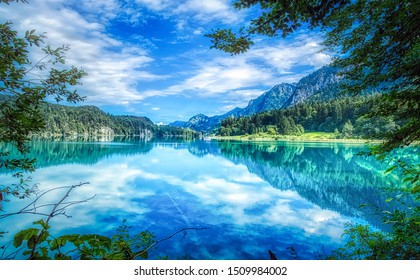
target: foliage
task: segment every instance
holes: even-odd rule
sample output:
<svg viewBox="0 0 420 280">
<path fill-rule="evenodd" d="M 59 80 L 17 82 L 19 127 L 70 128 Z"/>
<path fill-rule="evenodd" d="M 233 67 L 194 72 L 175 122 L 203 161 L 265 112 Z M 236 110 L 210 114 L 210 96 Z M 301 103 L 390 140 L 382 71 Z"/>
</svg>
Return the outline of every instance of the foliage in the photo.
<svg viewBox="0 0 420 280">
<path fill-rule="evenodd" d="M 384 223 L 392 225 L 392 230 L 389 232 L 378 231 L 373 229 L 367 225 L 360 225 L 348 224 L 344 234 L 349 239 L 343 247 L 339 248 L 332 253 L 328 258 L 333 259 L 373 259 L 406 260 L 416 260 L 420 259 L 420 239 L 419 235 L 420 229 L 420 211 L 419 207 L 413 207 L 410 212 L 397 210 L 393 212 L 389 212 L 385 211 Z"/>
<path fill-rule="evenodd" d="M 141 258 L 146 259 L 148 256 L 147 248 L 154 242 L 154 235 L 147 231 L 131 236 L 129 232 L 130 227 L 126 225 L 124 221 L 111 238 L 96 234 L 68 234 L 57 237 L 52 236 L 49 231 L 50 226 L 46 221 L 41 219 L 33 223 L 36 227 L 27 228 L 19 232 L 14 236 L 13 245 L 16 248 L 25 250 L 21 253 L 29 259 L 41 259 L 46 260 L 50 259 L 61 260 L 79 259 L 84 260 L 102 259 L 103 260 L 117 260 Z"/>
<path fill-rule="evenodd" d="M 149 231 L 143 231 L 131 236 L 131 227 L 126 225 L 126 220 L 119 226 L 113 236 L 109 237 L 97 234 L 67 234 L 55 237 L 49 232 L 50 226 L 47 219 L 42 219 L 32 223 L 36 226 L 22 230 L 15 235 L 12 244 L 17 250 L 6 257 L 6 259 L 14 259 L 21 250 L 22 254 L 31 260 L 70 260 L 74 259 L 87 260 L 124 260 L 145 259 L 149 258 L 149 252 L 159 243 L 170 239 L 180 233 L 193 230 L 204 230 L 207 228 L 185 228 L 180 230 L 169 236 L 159 240 Z M 5 245 L 1 249 L 5 249 Z"/>
<path fill-rule="evenodd" d="M 394 149 L 393 153 L 384 153 L 381 147 L 375 145 L 369 153 L 376 155 L 378 160 L 388 164 L 389 168 L 384 172 L 388 174 L 399 171 L 398 175 L 401 179 L 400 185 L 389 188 L 394 194 L 385 200 L 389 203 L 396 201 L 402 205 L 401 210 L 387 211 L 379 209 L 382 216 L 384 224 L 392 225 L 392 229 L 388 232 L 378 231 L 366 225 L 358 225 L 348 224 L 344 234 L 349 239 L 344 246 L 334 251 L 329 258 L 334 259 L 390 259 L 394 260 L 401 259 L 420 259 L 420 209 L 419 205 L 420 199 L 420 165 L 418 160 L 420 156 L 419 152 L 413 148 L 411 152 L 411 162 L 409 162 L 399 155 L 394 154 L 399 151 Z M 413 202 L 408 205 L 401 201 L 404 199 Z"/>
<path fill-rule="evenodd" d="M 326 25 L 326 18 L 330 15 L 343 8 L 350 1 L 346 0 L 320 1 L 300 1 L 252 0 L 239 0 L 234 2 L 234 7 L 240 10 L 250 8 L 259 4 L 261 8 L 261 15 L 251 21 L 248 28 L 242 28 L 236 35 L 231 29 L 219 29 L 208 35 L 206 35 L 212 39 L 213 47 L 234 54 L 246 52 L 254 43 L 251 38 L 252 35 L 259 34 L 272 37 L 280 34 L 283 38 L 295 31 L 305 23 L 308 23 L 310 28 Z"/>
<path fill-rule="evenodd" d="M 98 123 L 114 124 L 126 134 L 134 135 L 137 131 L 146 130 L 147 126 L 164 134 L 179 132 L 185 136 L 191 136 L 195 132 L 172 129 L 159 129 L 147 119 L 126 116 L 112 117 L 103 113 L 97 108 L 91 107 L 73 110 L 62 106 L 55 107 L 46 105 L 43 100 L 49 96 L 53 96 L 57 102 L 64 100 L 75 103 L 83 100 L 74 88 L 86 74 L 82 69 L 65 66 L 65 54 L 69 49 L 67 45 L 55 49 L 45 42 L 45 34 L 36 35 L 35 30 L 27 31 L 22 39 L 14 29 L 9 21 L 0 25 L 0 58 L 1 62 L 0 67 L 0 143 L 13 144 L 12 150 L 0 150 L 0 167 L 18 172 L 14 175 L 20 178 L 20 183 L 13 187 L 2 186 L 0 190 L 0 204 L 4 198 L 3 194 L 12 194 L 23 198 L 31 193 L 21 171 L 34 171 L 35 160 L 25 156 L 30 152 L 27 142 L 32 135 L 44 133 L 47 126 L 57 125 L 61 133 L 66 134 L 73 131 L 68 129 L 69 120 L 76 120 L 69 125 L 76 125 L 75 133 L 85 132 L 90 133 L 90 129 L 98 129 Z M 154 235 L 147 231 L 131 236 L 129 232 L 130 228 L 123 223 L 112 238 L 96 234 L 70 234 L 54 237 L 50 232 L 50 220 L 57 215 L 67 216 L 66 208 L 87 201 L 65 201 L 75 187 L 83 185 L 81 184 L 69 187 L 67 192 L 57 203 L 38 205 L 39 199 L 55 189 L 36 194 L 36 199 L 18 212 L 2 214 L 0 218 L 5 218 L 12 215 L 25 214 L 47 216 L 33 223 L 34 226 L 20 231 L 14 237 L 13 242 L 0 248 L 3 252 L 2 257 L 7 247 L 12 244 L 17 250 L 5 258 L 15 258 L 20 251 L 29 259 L 126 259 L 147 258 L 149 250 L 160 241 L 154 241 Z M 44 54 L 36 61 L 31 61 L 29 53 L 33 54 L 40 51 Z M 23 158 L 16 158 L 11 152 L 14 147 Z M 53 207 L 49 213 L 42 213 L 40 208 Z M 1 3 L 10 4 L 14 0 L 1 0 Z M 52 111 L 58 112 L 59 117 L 54 117 Z M 76 118 L 69 117 L 70 113 L 75 113 Z M 0 232 L 1 237 L 6 232 Z M 189 229 L 182 229 L 179 233 Z M 50 113 L 45 114 L 46 109 Z M 52 121 L 47 117 L 53 117 Z"/>
<path fill-rule="evenodd" d="M 414 219 L 419 220 L 419 212 L 416 217 L 410 217 L 410 221 L 406 221 L 404 212 L 397 211 L 391 215 L 394 221 L 393 232 L 384 232 L 372 230 L 368 225 L 355 225 L 349 224 L 344 232 L 349 239 L 345 246 L 334 251 L 328 259 L 367 259 L 382 260 L 386 259 L 393 260 L 416 260 L 420 259 L 420 241 L 418 237 L 420 226 L 413 221 Z"/>
<path fill-rule="evenodd" d="M 395 154 L 399 149 L 395 150 L 394 153 L 388 153 L 384 153 L 381 147 L 375 146 L 369 151 L 370 155 L 376 156 L 377 160 L 387 163 L 390 167 L 384 173 L 400 172 L 401 182 L 401 186 L 397 188 L 401 194 L 405 196 L 407 195 L 412 196 L 415 201 L 420 202 L 420 165 L 419 161 L 420 157 L 420 152 L 417 147 L 410 150 L 410 156 L 406 157 Z M 402 187 L 407 184 L 409 186 Z"/>
<path fill-rule="evenodd" d="M 28 194 L 24 182 L 22 171 L 33 171 L 35 160 L 24 156 L 29 151 L 26 143 L 32 133 L 38 132 L 44 128 L 45 123 L 42 117 L 40 106 L 46 96 L 54 96 L 57 101 L 64 99 L 70 102 L 77 102 L 82 100 L 74 88 L 86 74 L 83 70 L 73 67 L 65 68 L 65 53 L 69 50 L 68 46 L 53 48 L 45 42 L 46 37 L 42 34 L 36 35 L 35 30 L 27 31 L 23 37 L 19 37 L 18 32 L 12 29 L 12 22 L 0 23 L 0 58 L 1 62 L 0 68 L 0 141 L 14 144 L 22 158 L 9 158 L 10 150 L 0 150 L 0 168 L 5 168 L 16 172 L 15 176 L 20 179 L 20 183 L 15 186 L 3 186 L 0 190 L 3 194 L 11 194 L 22 197 Z M 29 52 L 34 49 L 41 51 L 43 55 L 36 61 L 30 61 Z M 13 1 L 1 1 L 7 3 Z"/>
<path fill-rule="evenodd" d="M 68 50 L 67 45 L 54 49 L 49 45 L 44 43 L 45 35 L 36 35 L 34 30 L 27 31 L 24 38 L 19 38 L 17 32 L 12 29 L 12 24 L 8 22 L 0 25 L 1 46 L 0 53 L 2 63 L 0 67 L 0 94 L 2 95 L 0 116 L 1 132 L 0 136 L 2 141 L 15 143 L 20 153 L 25 153 L 27 149 L 24 143 L 32 132 L 36 132 L 43 128 L 44 124 L 40 112 L 40 105 L 44 98 L 51 95 L 57 100 L 65 99 L 69 102 L 77 102 L 83 100 L 72 87 L 80 83 L 81 78 L 85 75 L 85 72 L 74 67 L 63 69 L 65 62 L 65 54 Z M 31 47 L 36 47 L 42 50 L 44 56 L 36 62 L 31 62 L 28 56 Z"/>
<path fill-rule="evenodd" d="M 350 120 L 348 120 L 344 125 L 342 131 L 342 137 L 345 138 L 351 138 L 353 134 L 354 128 Z"/>
<path fill-rule="evenodd" d="M 379 88 L 385 93 L 378 102 L 378 106 L 371 112 L 369 116 L 393 116 L 395 120 L 401 123 L 401 127 L 388 135 L 387 141 L 382 147 L 386 152 L 402 145 L 408 145 L 420 139 L 420 95 L 419 82 L 420 64 L 419 60 L 420 52 L 420 31 L 417 18 L 420 14 L 420 9 L 417 1 L 398 1 L 394 0 L 382 1 L 371 1 L 363 0 L 347 5 L 338 13 L 332 14 L 328 19 L 326 26 L 332 28 L 327 34 L 325 45 L 330 49 L 338 49 L 343 55 L 335 59 L 335 64 L 345 69 L 344 74 L 353 82 L 346 85 L 345 90 L 352 93 L 357 93 L 370 88 Z"/>
<path fill-rule="evenodd" d="M 118 228 L 113 236 L 109 237 L 97 234 L 66 234 L 57 237 L 50 233 L 51 227 L 51 219 L 60 215 L 69 218 L 66 212 L 70 207 L 93 199 L 93 197 L 83 200 L 72 201 L 68 199 L 73 190 L 87 184 L 88 183 L 82 183 L 72 186 L 55 188 L 37 194 L 36 199 L 31 202 L 20 210 L 14 213 L 9 213 L 0 215 L 0 219 L 6 218 L 13 215 L 25 214 L 29 214 L 46 217 L 33 223 L 34 226 L 22 230 L 15 234 L 12 242 L 0 248 L 0 259 L 13 259 L 20 253 L 29 259 L 48 259 L 67 260 L 71 259 L 94 260 L 131 260 L 140 258 L 144 259 L 148 258 L 148 252 L 159 243 L 170 239 L 179 233 L 191 230 L 203 230 L 206 228 L 185 228 L 178 231 L 169 236 L 159 240 L 155 240 L 155 236 L 150 231 L 143 231 L 133 235 L 130 234 L 131 227 L 126 225 L 125 219 Z M 54 191 L 60 191 L 65 190 L 61 198 L 57 202 L 44 204 L 40 203 L 41 199 Z M 11 253 L 8 249 L 11 245 L 17 249 Z"/>
<path fill-rule="evenodd" d="M 419 87 L 420 59 L 420 29 L 418 23 L 418 18 L 420 14 L 420 7 L 417 0 L 402 1 L 394 0 L 380 1 L 360 0 L 354 1 L 344 0 L 320 1 L 236 0 L 233 6 L 239 9 L 245 9 L 260 5 L 261 15 L 251 21 L 248 28 L 243 28 L 236 34 L 230 29 L 216 30 L 207 36 L 211 38 L 213 47 L 234 54 L 245 52 L 249 49 L 253 42 L 251 37 L 257 34 L 268 36 L 280 35 L 285 37 L 296 31 L 299 27 L 305 26 L 311 29 L 320 28 L 325 32 L 324 46 L 337 55 L 334 60 L 335 65 L 342 69 L 342 74 L 350 81 L 343 89 L 355 95 L 367 90 L 376 89 L 385 93 L 378 101 L 378 105 L 370 115 L 375 116 L 387 117 L 391 116 L 402 125 L 387 136 L 387 142 L 382 145 L 383 151 L 389 151 L 402 145 L 408 145 L 420 139 L 420 92 Z"/>
<path fill-rule="evenodd" d="M 126 220 L 119 226 L 113 236 L 109 237 L 97 234 L 67 234 L 55 237 L 50 232 L 49 218 L 39 220 L 34 222 L 35 227 L 31 227 L 20 231 L 14 236 L 13 245 L 17 250 L 13 253 L 8 255 L 5 259 L 13 259 L 21 250 L 24 256 L 31 260 L 100 260 L 124 260 L 145 259 L 149 258 L 149 252 L 159 243 L 170 239 L 179 233 L 191 230 L 203 230 L 207 228 L 185 228 L 180 230 L 169 236 L 159 240 L 149 231 L 143 231 L 131 236 L 131 226 L 126 225 Z"/>
<path fill-rule="evenodd" d="M 102 111 L 98 108 L 93 106 L 83 106 L 73 107 L 44 103 L 41 107 L 42 116 L 45 121 L 45 127 L 36 134 L 47 137 L 50 136 L 76 136 L 105 134 L 128 135 L 144 135 L 151 134 L 155 126 L 148 118 L 128 116 L 113 116 Z"/>
<path fill-rule="evenodd" d="M 370 138 L 379 138 L 383 137 L 388 133 L 393 132 L 398 126 L 392 117 L 385 118 L 381 117 L 375 117 L 369 121 L 364 115 L 374 107 L 379 97 L 375 95 L 368 96 L 348 97 L 321 102 L 309 102 L 299 103 L 289 108 L 265 112 L 256 114 L 249 117 L 229 118 L 222 121 L 219 135 L 224 136 L 230 136 L 251 134 L 266 133 L 273 134 L 274 131 L 282 135 L 300 135 L 306 131 L 319 132 L 341 132 L 336 135 L 345 138 L 355 138 L 359 137 Z"/>
<path fill-rule="evenodd" d="M 420 59 L 420 30 L 418 22 L 420 7 L 417 0 L 402 1 L 392 0 L 381 1 L 361 0 L 354 1 L 344 0 L 320 1 L 237 0 L 234 5 L 238 10 L 260 5 L 262 14 L 250 22 L 248 29 L 241 29 L 237 35 L 230 30 L 217 30 L 207 36 L 211 38 L 213 47 L 234 54 L 246 52 L 253 43 L 251 36 L 257 34 L 269 36 L 281 35 L 285 37 L 304 25 L 311 29 L 320 27 L 325 34 L 324 47 L 336 55 L 334 65 L 339 67 L 349 82 L 343 86 L 343 91 L 355 95 L 360 94 L 364 91 L 377 90 L 384 94 L 375 99 L 375 104 L 365 116 L 359 115 L 356 120 L 342 115 L 342 137 L 348 137 L 356 132 L 366 135 L 380 134 L 386 137 L 386 142 L 374 148 L 370 153 L 383 161 L 393 149 L 415 143 L 420 140 L 420 92 L 419 87 Z M 351 239 L 344 248 L 337 250 L 336 257 L 341 258 L 372 259 L 419 259 L 419 206 L 407 207 L 405 211 L 390 212 L 384 222 L 393 224 L 393 230 L 389 233 L 376 232 L 368 227 L 360 225 L 349 226 L 345 233 Z M 388 171 L 401 168 L 404 176 L 400 185 L 393 188 L 399 192 L 398 196 L 409 194 L 418 200 L 420 164 L 407 165 L 404 160 L 398 160 Z M 340 128 L 335 124 L 332 128 L 337 134 Z M 338 115 L 329 119 L 334 122 L 338 119 Z M 410 183 L 409 187 L 403 187 L 405 183 Z"/>
<path fill-rule="evenodd" d="M 144 138 L 158 137 L 156 138 L 172 137 L 195 138 L 199 137 L 199 134 L 191 130 L 167 126 L 157 126 L 151 120 L 146 117 L 130 116 L 116 116 L 106 113 L 94 106 L 85 106 L 71 107 L 47 103 L 41 104 L 41 112 L 42 116 L 45 121 L 45 127 L 37 133 L 40 136 L 48 137 L 51 136 L 86 136 L 107 135 L 130 136 L 141 136 Z"/>
</svg>

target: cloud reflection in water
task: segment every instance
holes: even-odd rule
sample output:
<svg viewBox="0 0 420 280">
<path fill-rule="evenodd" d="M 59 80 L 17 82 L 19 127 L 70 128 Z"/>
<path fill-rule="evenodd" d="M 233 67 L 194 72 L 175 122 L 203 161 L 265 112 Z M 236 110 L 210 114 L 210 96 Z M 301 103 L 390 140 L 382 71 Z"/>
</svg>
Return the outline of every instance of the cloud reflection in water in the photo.
<svg viewBox="0 0 420 280">
<path fill-rule="evenodd" d="M 324 209 L 301 197 L 295 190 L 283 190 L 277 189 L 250 171 L 246 165 L 232 161 L 219 154 L 194 155 L 185 146 L 165 145 L 156 145 L 147 154 L 115 154 L 102 158 L 93 164 L 87 165 L 78 163 L 54 165 L 38 169 L 33 176 L 33 182 L 39 182 L 42 189 L 90 181 L 90 184 L 74 191 L 71 196 L 71 200 L 82 200 L 95 195 L 94 199 L 86 203 L 80 204 L 67 211 L 73 217 L 69 219 L 62 216 L 54 218 L 53 228 L 59 233 L 82 232 L 94 232 L 111 235 L 124 218 L 137 230 L 151 230 L 159 239 L 185 227 L 209 227 L 207 232 L 190 232 L 186 238 L 170 241 L 162 245 L 156 253 L 174 258 L 186 255 L 191 258 L 204 259 L 267 259 L 267 249 L 275 251 L 279 257 L 290 258 L 286 249 L 289 245 L 296 247 L 303 258 L 314 258 L 316 253 L 320 251 L 322 243 L 326 248 L 340 244 L 344 224 L 351 220 L 335 211 Z M 12 234 L 30 223 L 35 217 L 14 216 L 8 219 L 7 226 Z M 19 201 L 8 204 L 9 210 L 23 206 L 27 201 Z M 59 194 L 49 197 L 50 201 L 57 201 Z M 2 174 L 2 180 L 9 180 Z M 0 225 L 5 226 L 3 219 Z"/>
</svg>

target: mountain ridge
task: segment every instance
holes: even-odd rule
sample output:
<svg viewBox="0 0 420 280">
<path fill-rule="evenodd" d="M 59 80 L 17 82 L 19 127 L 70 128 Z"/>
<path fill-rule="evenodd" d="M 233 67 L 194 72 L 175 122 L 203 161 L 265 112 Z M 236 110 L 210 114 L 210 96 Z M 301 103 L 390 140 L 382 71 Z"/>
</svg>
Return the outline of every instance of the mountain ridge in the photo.
<svg viewBox="0 0 420 280">
<path fill-rule="evenodd" d="M 331 66 L 325 66 L 299 80 L 298 83 L 283 83 L 275 85 L 271 89 L 254 99 L 250 100 L 245 108 L 236 108 L 224 114 L 210 117 L 202 114 L 198 114 L 192 117 L 187 121 L 176 121 L 169 124 L 169 126 L 188 128 L 203 132 L 208 132 L 218 127 L 224 119 L 231 117 L 235 117 L 249 116 L 257 113 L 290 107 L 301 102 L 304 102 L 315 96 L 322 100 L 326 100 L 331 99 L 337 96 L 340 90 L 340 86 L 342 82 L 342 78 L 338 74 L 338 69 Z"/>
</svg>

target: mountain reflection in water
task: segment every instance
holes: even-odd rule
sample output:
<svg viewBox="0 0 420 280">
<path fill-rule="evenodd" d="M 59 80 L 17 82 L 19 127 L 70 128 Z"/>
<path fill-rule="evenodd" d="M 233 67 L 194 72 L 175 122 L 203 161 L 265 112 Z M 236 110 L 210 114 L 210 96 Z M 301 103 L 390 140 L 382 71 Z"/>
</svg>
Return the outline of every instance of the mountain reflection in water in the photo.
<svg viewBox="0 0 420 280">
<path fill-rule="evenodd" d="M 59 216 L 53 219 L 54 234 L 73 233 L 95 233 L 111 235 L 125 218 L 134 231 L 151 230 L 159 240 L 185 227 L 205 227 L 209 230 L 188 233 L 160 244 L 157 249 L 150 253 L 150 257 L 167 256 L 171 258 L 214 259 L 267 259 L 269 248 L 278 258 L 289 259 L 293 257 L 287 247 L 294 247 L 300 259 L 314 259 L 323 251 L 328 251 L 344 243 L 342 235 L 345 223 L 352 222 L 369 223 L 384 231 L 376 208 L 391 210 L 392 205 L 384 202 L 389 195 L 383 191 L 383 187 L 393 184 L 397 178 L 382 175 L 387 168 L 373 159 L 357 156 L 367 146 L 332 143 L 316 144 L 283 142 L 263 143 L 216 141 L 192 141 L 150 142 L 132 138 L 106 142 L 32 141 L 30 156 L 37 158 L 37 170 L 32 176 L 32 182 L 39 183 L 40 190 L 83 182 L 91 184 L 72 192 L 72 199 L 81 200 L 96 195 L 89 203 L 80 204 L 68 210 L 71 219 Z M 35 220 L 33 216 L 17 215 L 0 221 L 0 229 L 10 231 L 0 241 L 4 243 L 18 231 L 30 225 Z M 15 211 L 29 202 L 23 199 L 4 204 L 5 211 Z M 3 172 L 0 177 L 4 184 L 13 182 L 11 175 Z M 59 193 L 50 195 L 47 202 L 52 202 L 59 197 Z M 359 207 L 364 203 L 371 204 L 375 207 Z"/>
</svg>

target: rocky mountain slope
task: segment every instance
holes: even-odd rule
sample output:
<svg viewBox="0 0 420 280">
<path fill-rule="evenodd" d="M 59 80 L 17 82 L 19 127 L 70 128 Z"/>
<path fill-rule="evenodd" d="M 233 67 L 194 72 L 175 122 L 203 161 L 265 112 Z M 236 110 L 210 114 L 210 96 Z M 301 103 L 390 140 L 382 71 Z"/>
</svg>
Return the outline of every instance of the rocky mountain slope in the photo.
<svg viewBox="0 0 420 280">
<path fill-rule="evenodd" d="M 262 112 L 285 108 L 292 106 L 298 103 L 313 99 L 320 101 L 328 100 L 334 98 L 338 95 L 342 81 L 337 69 L 330 66 L 326 66 L 303 78 L 296 84 L 283 83 L 275 86 L 260 96 L 255 99 L 251 100 L 245 108 L 236 108 L 230 111 L 225 114 L 209 117 L 205 115 L 201 114 L 194 116 L 186 122 L 178 121 L 168 124 L 171 126 L 189 128 L 199 131 L 210 131 L 220 125 L 221 121 L 229 117 L 234 117 L 247 116 Z"/>
</svg>

